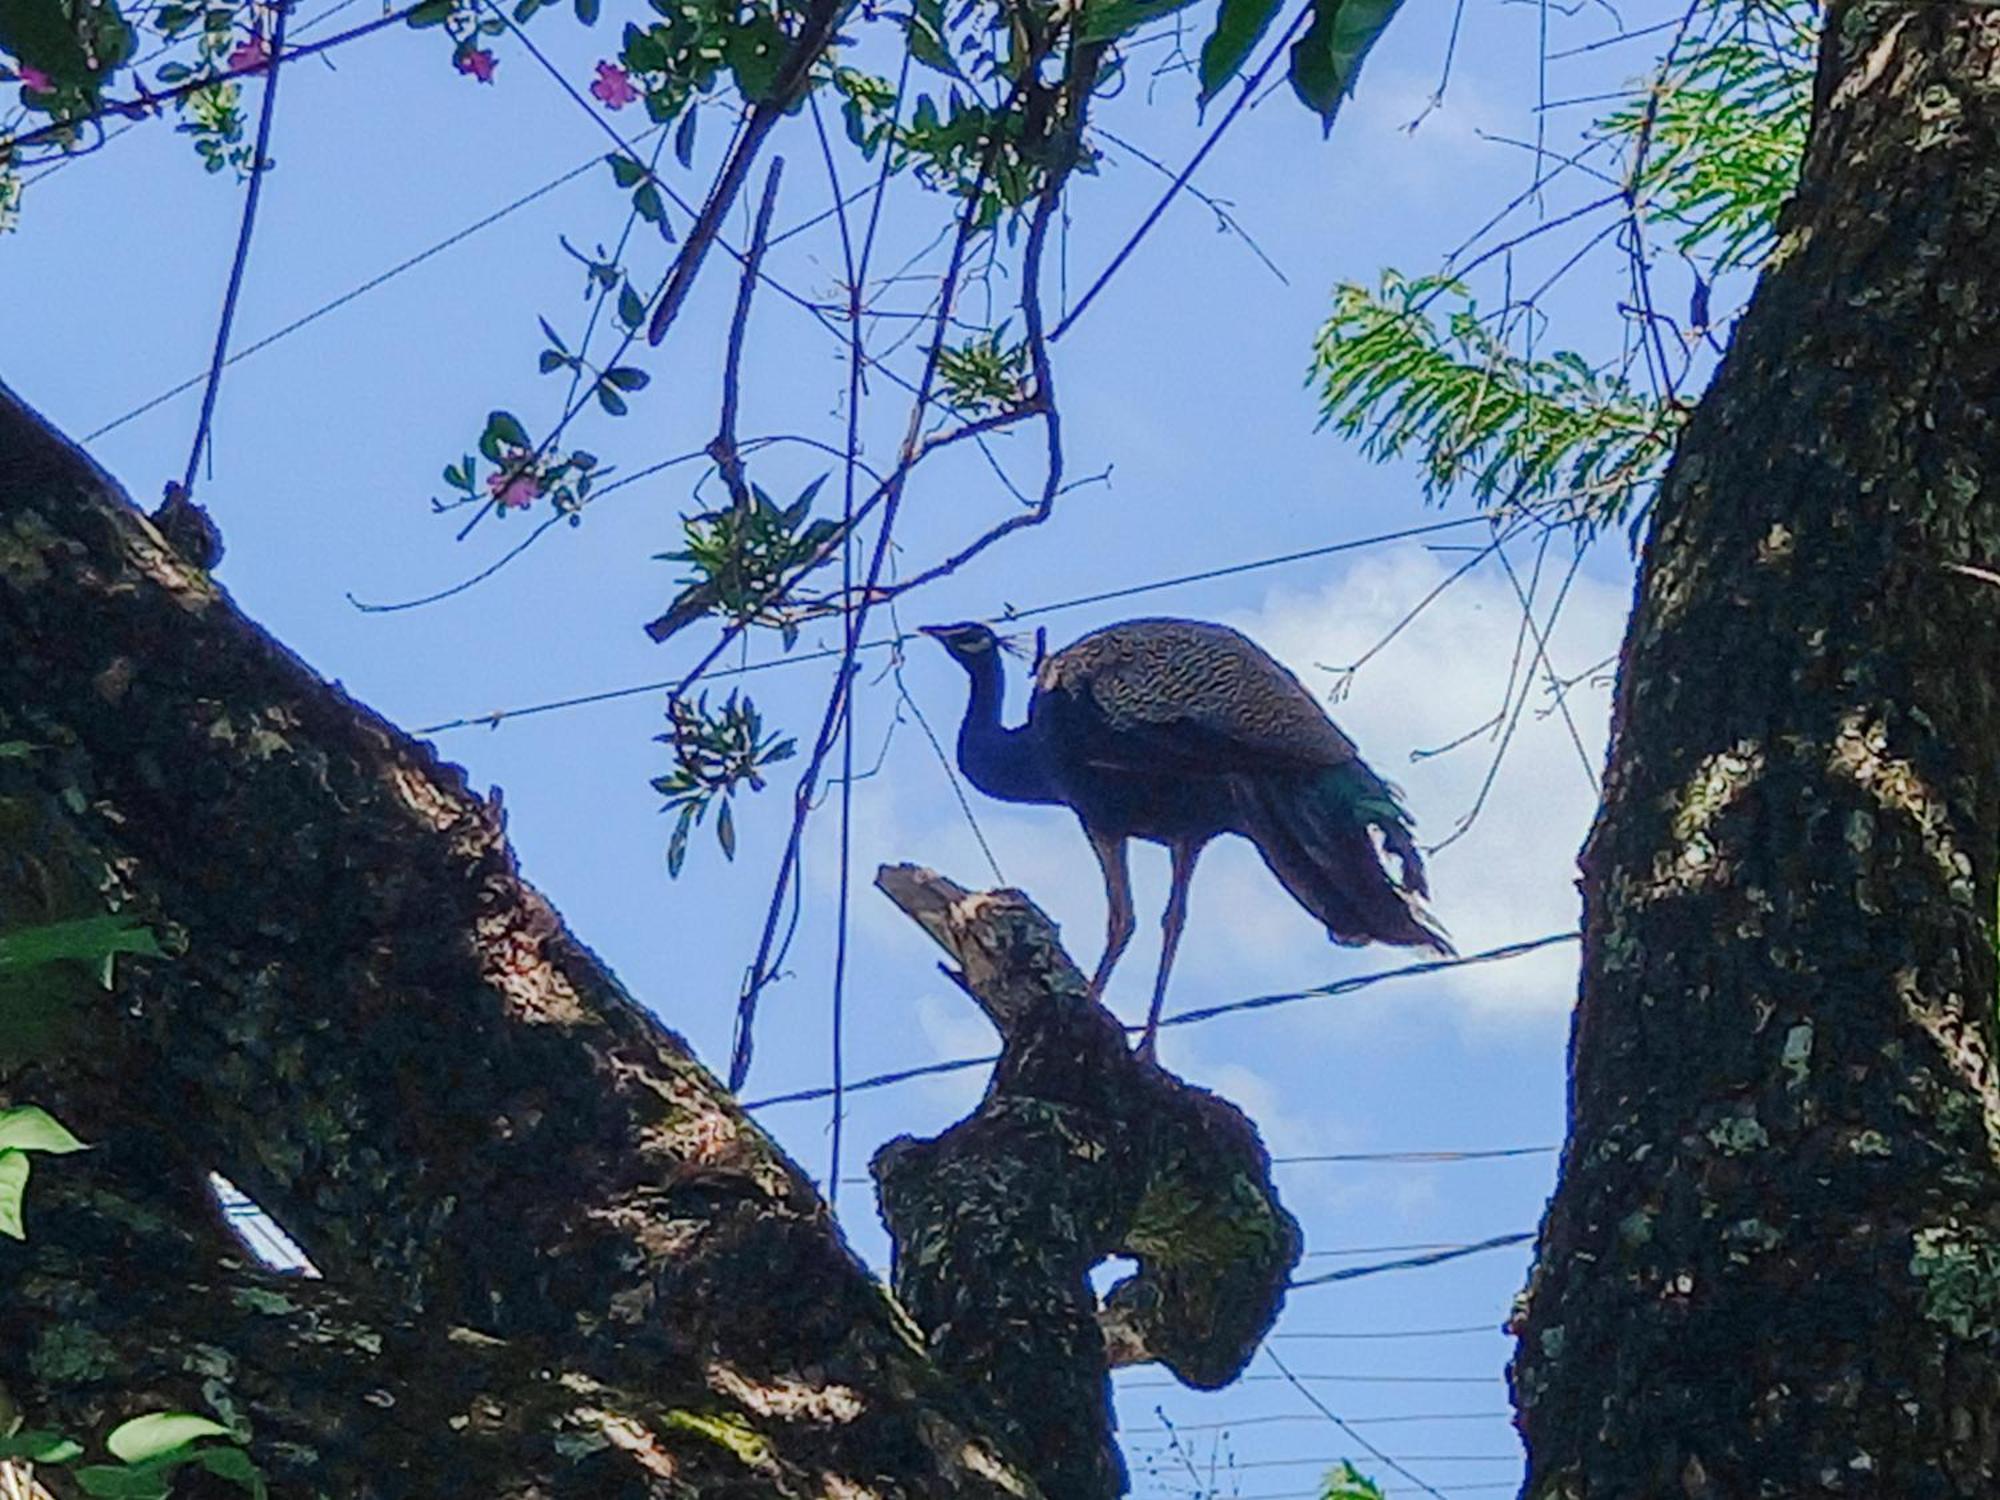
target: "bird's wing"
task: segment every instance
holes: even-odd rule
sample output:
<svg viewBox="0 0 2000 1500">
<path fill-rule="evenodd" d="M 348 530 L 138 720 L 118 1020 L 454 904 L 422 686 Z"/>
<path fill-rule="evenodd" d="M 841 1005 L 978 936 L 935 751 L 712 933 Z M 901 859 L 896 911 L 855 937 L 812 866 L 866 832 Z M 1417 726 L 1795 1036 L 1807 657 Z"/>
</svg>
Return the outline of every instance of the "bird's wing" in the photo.
<svg viewBox="0 0 2000 1500">
<path fill-rule="evenodd" d="M 1038 674 L 1034 713 L 1050 715 L 1064 753 L 1094 766 L 1151 773 L 1220 774 L 1264 769 L 1306 769 L 1344 764 L 1357 758 L 1357 749 L 1290 672 L 1243 635 L 1221 626 L 1192 621 L 1145 620 L 1098 631 L 1044 660 Z"/>
</svg>

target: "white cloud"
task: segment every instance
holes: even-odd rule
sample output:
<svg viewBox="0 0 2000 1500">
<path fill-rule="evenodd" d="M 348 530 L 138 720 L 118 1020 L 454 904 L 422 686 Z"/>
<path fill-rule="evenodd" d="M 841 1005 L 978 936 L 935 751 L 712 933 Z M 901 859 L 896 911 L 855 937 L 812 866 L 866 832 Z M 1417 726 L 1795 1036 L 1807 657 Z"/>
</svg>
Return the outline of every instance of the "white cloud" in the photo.
<svg viewBox="0 0 2000 1500">
<path fill-rule="evenodd" d="M 1451 586 L 1362 668 L 1334 712 L 1379 773 L 1403 786 L 1425 844 L 1443 840 L 1474 807 L 1500 744 L 1498 726 L 1446 752 L 1412 762 L 1409 754 L 1450 744 L 1502 711 L 1522 614 L 1514 589 L 1497 565 L 1489 563 Z M 1596 796 L 1584 771 L 1601 769 L 1608 718 L 1608 689 L 1596 682 L 1577 683 L 1566 699 L 1583 751 L 1581 756 L 1561 715 L 1552 711 L 1544 673 L 1539 671 L 1479 815 L 1468 831 L 1431 860 L 1434 906 L 1463 953 L 1573 928 L 1578 918 L 1575 859 L 1596 807 Z M 1329 669 L 1358 659 L 1448 575 L 1449 562 L 1415 548 L 1355 563 L 1323 589 L 1274 593 L 1259 610 L 1234 620 L 1319 691 L 1339 680 Z M 1575 949 L 1561 947 L 1453 976 L 1449 988 L 1479 1009 L 1505 1012 L 1566 1010 L 1574 997 Z M 1624 586 L 1579 574 L 1570 589 L 1548 647 L 1558 677 L 1582 671 L 1617 649 L 1628 596 Z M 1544 621 L 1556 588 L 1551 557 L 1541 585 L 1538 615 Z M 1516 572 L 1526 581 L 1527 560 L 1515 559 Z M 1534 661 L 1531 638 L 1522 667 Z"/>
</svg>

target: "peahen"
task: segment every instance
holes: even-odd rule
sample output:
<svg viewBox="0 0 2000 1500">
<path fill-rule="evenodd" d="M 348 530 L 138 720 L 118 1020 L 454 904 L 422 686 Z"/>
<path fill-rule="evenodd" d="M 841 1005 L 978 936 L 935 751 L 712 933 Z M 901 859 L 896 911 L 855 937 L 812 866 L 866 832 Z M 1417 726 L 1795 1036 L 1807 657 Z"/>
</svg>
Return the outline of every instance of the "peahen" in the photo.
<svg viewBox="0 0 2000 1500">
<path fill-rule="evenodd" d="M 1397 793 L 1362 761 L 1355 746 L 1293 675 L 1244 635 L 1217 624 L 1162 618 L 1129 621 L 1094 632 L 1039 662 L 1026 724 L 1008 729 L 1001 720 L 1005 681 L 999 636 L 979 622 L 925 627 L 969 673 L 972 693 L 956 744 L 960 769 L 978 789 L 1002 801 L 1066 805 L 1076 813 L 1103 870 L 1108 904 L 1106 949 L 1090 984 L 1099 996 L 1135 928 L 1126 851 L 1134 837 L 1166 844 L 1173 864 L 1161 960 L 1139 1053 L 1152 1057 L 1169 974 L 1186 916 L 1190 880 L 1203 845 L 1222 833 L 1239 833 L 1253 842 L 1284 888 L 1342 944 L 1385 943 L 1453 951 L 1421 903 L 1428 893 L 1423 864 Z M 1375 839 L 1400 865 L 1400 881 L 1390 878 Z"/>
</svg>

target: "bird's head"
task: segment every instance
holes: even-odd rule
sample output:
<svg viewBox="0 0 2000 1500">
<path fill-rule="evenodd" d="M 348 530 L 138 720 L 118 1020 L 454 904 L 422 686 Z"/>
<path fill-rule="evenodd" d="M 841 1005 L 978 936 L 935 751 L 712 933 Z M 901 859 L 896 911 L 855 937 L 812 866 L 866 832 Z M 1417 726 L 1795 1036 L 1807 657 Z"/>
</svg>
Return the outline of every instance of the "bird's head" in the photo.
<svg viewBox="0 0 2000 1500">
<path fill-rule="evenodd" d="M 919 627 L 920 632 L 940 642 L 955 659 L 969 670 L 995 658 L 997 652 L 1011 648 L 1009 643 L 988 626 L 979 622 L 958 623 Z"/>
</svg>

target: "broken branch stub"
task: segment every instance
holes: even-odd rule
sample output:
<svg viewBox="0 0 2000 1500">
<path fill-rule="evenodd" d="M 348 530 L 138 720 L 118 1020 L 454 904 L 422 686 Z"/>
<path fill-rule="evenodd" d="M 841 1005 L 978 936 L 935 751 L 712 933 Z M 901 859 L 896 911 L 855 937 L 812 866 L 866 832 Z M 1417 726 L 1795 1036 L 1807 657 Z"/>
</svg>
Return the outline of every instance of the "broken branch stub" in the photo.
<svg viewBox="0 0 2000 1500">
<path fill-rule="evenodd" d="M 935 1139 L 897 1138 L 871 1164 L 894 1249 L 894 1289 L 926 1333 L 933 1357 L 960 1380 L 1048 1494 L 1090 1500 L 1123 1492 L 1126 1472 L 1112 1439 L 1109 1369 L 1157 1360 L 1190 1386 L 1217 1388 L 1236 1378 L 1274 1322 L 1302 1248 L 1299 1226 L 1277 1199 L 1268 1155 L 1252 1123 L 1233 1105 L 1132 1056 L 1122 1024 L 1092 998 L 1051 921 L 1018 890 L 972 893 L 925 868 L 883 867 L 876 884 L 954 959 L 955 978 L 1002 1034 L 1002 1054 L 980 1107 Z M 1117 1255 L 1139 1262 L 1099 1306 L 1088 1281 L 1094 1266 Z"/>
</svg>

